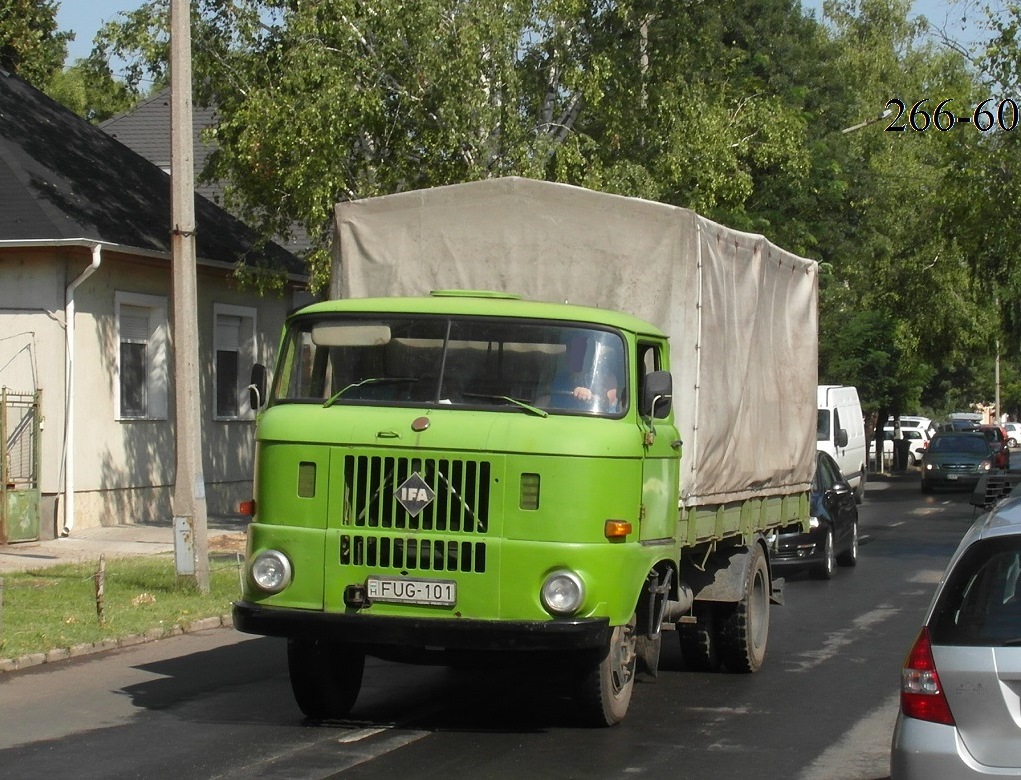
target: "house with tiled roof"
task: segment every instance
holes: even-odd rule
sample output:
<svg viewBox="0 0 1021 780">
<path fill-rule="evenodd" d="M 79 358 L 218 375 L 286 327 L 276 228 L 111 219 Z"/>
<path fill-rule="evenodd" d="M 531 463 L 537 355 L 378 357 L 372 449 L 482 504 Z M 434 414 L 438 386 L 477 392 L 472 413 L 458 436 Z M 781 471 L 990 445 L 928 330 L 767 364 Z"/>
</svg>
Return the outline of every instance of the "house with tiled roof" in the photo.
<svg viewBox="0 0 1021 780">
<path fill-rule="evenodd" d="M 0 543 L 70 533 L 86 527 L 135 523 L 171 523 L 175 461 L 170 232 L 171 181 L 167 172 L 9 73 L 0 71 L 0 405 Z M 210 515 L 234 513 L 238 499 L 251 497 L 254 418 L 246 390 L 253 363 L 272 364 L 282 322 L 290 309 L 307 301 L 305 268 L 293 254 L 274 244 L 261 242 L 254 232 L 204 196 L 195 197 L 201 414 L 207 508 Z M 283 281 L 283 292 L 266 295 L 239 283 L 238 266 L 258 272 L 271 267 Z"/>
<path fill-rule="evenodd" d="M 101 129 L 169 174 L 171 170 L 171 96 L 169 86 L 141 101 L 130 110 L 99 123 Z M 195 104 L 192 111 L 193 163 L 196 174 L 196 192 L 215 203 L 221 204 L 222 188 L 216 183 L 204 183 L 198 180 L 197 174 L 203 169 L 213 148 L 212 144 L 206 139 L 204 131 L 214 126 L 216 117 L 213 109 Z"/>
<path fill-rule="evenodd" d="M 168 173 L 171 169 L 170 107 L 171 97 L 169 88 L 164 88 L 142 101 L 130 110 L 100 123 L 100 128 Z M 215 203 L 223 205 L 223 188 L 219 181 L 202 181 L 199 175 L 215 147 L 206 132 L 215 126 L 217 120 L 215 108 L 195 105 L 192 114 L 193 158 L 197 179 L 196 191 Z M 294 225 L 288 238 L 277 238 L 275 242 L 299 257 L 305 256 L 310 248 L 310 241 L 306 232 L 300 225 Z"/>
</svg>

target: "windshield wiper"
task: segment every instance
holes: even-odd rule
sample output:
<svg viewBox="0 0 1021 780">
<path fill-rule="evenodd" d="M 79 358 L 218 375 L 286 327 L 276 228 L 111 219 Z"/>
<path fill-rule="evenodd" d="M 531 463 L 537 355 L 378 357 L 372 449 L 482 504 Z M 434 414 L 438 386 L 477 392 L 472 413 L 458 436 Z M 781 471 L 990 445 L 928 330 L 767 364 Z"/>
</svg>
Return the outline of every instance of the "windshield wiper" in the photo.
<svg viewBox="0 0 1021 780">
<path fill-rule="evenodd" d="M 540 417 L 549 417 L 546 411 L 514 398 L 502 395 L 465 392 L 460 395 L 465 398 L 476 398 L 499 401 L 511 404 Z"/>
<path fill-rule="evenodd" d="M 325 401 L 322 408 L 327 408 L 331 406 L 340 398 L 351 389 L 367 385 L 407 383 L 414 383 L 420 380 L 414 377 L 376 377 L 374 378 L 369 378 L 347 385 Z"/>
</svg>

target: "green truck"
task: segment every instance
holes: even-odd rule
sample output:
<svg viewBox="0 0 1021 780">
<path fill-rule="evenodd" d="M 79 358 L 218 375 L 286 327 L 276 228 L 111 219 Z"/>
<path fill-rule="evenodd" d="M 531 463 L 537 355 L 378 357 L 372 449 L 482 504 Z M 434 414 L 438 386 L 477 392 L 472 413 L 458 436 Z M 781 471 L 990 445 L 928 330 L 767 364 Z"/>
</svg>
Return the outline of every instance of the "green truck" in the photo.
<svg viewBox="0 0 1021 780">
<path fill-rule="evenodd" d="M 253 407 L 261 408 L 244 592 L 234 607 L 234 625 L 244 632 L 287 638 L 290 679 L 297 704 L 309 718 L 342 718 L 356 704 L 367 656 L 414 663 L 514 665 L 551 670 L 572 692 L 584 719 L 609 726 L 625 718 L 637 673 L 656 675 L 663 633 L 676 634 L 688 667 L 753 673 L 765 658 L 770 607 L 782 594 L 771 576 L 766 534 L 807 523 L 814 456 L 817 264 L 679 208 L 514 177 L 339 204 L 332 298 L 295 311 L 287 320 L 271 382 L 260 365 L 252 374 Z"/>
</svg>

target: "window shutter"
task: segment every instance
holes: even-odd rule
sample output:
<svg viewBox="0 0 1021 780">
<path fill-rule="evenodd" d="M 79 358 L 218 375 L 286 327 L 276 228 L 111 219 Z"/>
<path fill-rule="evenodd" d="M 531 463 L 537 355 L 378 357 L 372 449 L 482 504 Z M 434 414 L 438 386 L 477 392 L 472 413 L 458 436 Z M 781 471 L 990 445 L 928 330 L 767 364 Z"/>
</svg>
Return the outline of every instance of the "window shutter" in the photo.
<svg viewBox="0 0 1021 780">
<path fill-rule="evenodd" d="M 241 318 L 237 316 L 227 315 L 218 315 L 216 322 L 216 349 L 221 351 L 240 352 L 241 334 Z"/>
<path fill-rule="evenodd" d="M 149 342 L 149 310 L 142 307 L 127 305 L 121 305 L 120 310 L 120 337 L 122 341 L 133 342 Z"/>
</svg>

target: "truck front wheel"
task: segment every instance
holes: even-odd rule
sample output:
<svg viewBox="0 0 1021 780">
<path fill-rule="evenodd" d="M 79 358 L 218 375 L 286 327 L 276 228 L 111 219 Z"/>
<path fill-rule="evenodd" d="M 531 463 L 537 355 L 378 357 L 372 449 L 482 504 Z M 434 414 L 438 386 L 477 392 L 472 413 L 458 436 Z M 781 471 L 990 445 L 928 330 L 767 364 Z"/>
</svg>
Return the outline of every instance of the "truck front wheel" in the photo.
<svg viewBox="0 0 1021 780">
<path fill-rule="evenodd" d="M 720 650 L 723 663 L 728 671 L 742 673 L 755 672 L 760 668 L 764 660 L 768 634 L 771 585 L 765 553 L 760 545 L 754 544 L 749 551 L 749 559 L 744 591 L 741 600 L 731 608 L 722 620 L 720 635 Z"/>
<path fill-rule="evenodd" d="M 315 639 L 289 638 L 288 643 L 288 668 L 293 695 L 301 711 L 309 718 L 319 720 L 340 718 L 346 715 L 354 705 L 360 691 L 365 661 L 365 652 L 353 646 Z"/>
<path fill-rule="evenodd" d="M 587 719 L 597 726 L 612 726 L 623 720 L 628 710 L 633 689 L 636 667 L 636 619 L 633 615 L 627 624 L 613 628 L 608 645 L 599 662 L 584 678 L 578 700 Z"/>
</svg>

